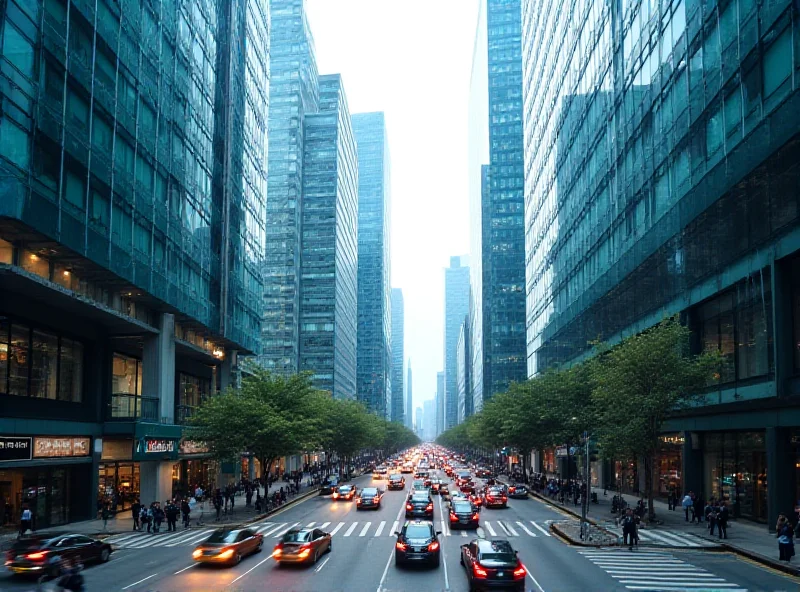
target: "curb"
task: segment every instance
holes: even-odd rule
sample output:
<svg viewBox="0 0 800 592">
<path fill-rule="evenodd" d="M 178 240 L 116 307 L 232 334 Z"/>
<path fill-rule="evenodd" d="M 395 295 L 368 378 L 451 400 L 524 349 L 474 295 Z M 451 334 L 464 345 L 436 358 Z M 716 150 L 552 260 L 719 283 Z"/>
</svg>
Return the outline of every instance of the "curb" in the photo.
<svg viewBox="0 0 800 592">
<path fill-rule="evenodd" d="M 318 487 L 311 490 L 288 501 L 284 504 L 267 513 L 263 513 L 249 519 L 241 524 L 246 525 L 254 523 L 264 519 L 279 512 L 289 508 L 309 498 L 319 494 L 320 488 Z"/>
<path fill-rule="evenodd" d="M 754 562 L 764 565 L 773 569 L 795 577 L 800 577 L 800 569 L 794 567 L 790 565 L 769 558 L 757 553 L 753 552 L 747 550 L 728 543 L 721 543 L 720 546 L 721 549 L 746 558 Z"/>
<path fill-rule="evenodd" d="M 574 540 L 565 533 L 559 529 L 555 523 L 550 523 L 550 529 L 554 535 L 570 546 L 576 546 L 588 548 L 597 548 L 613 546 L 618 546 L 618 544 L 611 545 L 607 544 L 593 544 L 578 540 Z"/>
</svg>

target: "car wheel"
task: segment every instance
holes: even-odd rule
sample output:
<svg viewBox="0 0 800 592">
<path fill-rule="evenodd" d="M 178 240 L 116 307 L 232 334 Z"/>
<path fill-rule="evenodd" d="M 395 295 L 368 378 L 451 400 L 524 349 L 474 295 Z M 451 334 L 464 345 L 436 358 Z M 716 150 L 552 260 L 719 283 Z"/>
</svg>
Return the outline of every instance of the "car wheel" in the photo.
<svg viewBox="0 0 800 592">
<path fill-rule="evenodd" d="M 464 566 L 465 565 L 463 557 L 463 553 L 461 556 L 460 554 L 460 565 Z"/>
<path fill-rule="evenodd" d="M 101 551 L 101 552 L 99 557 L 100 561 L 104 563 L 109 561 L 110 557 L 110 553 L 109 549 L 105 548 L 104 547 Z"/>
<path fill-rule="evenodd" d="M 255 553 L 260 553 L 263 549 L 263 540 L 259 542 L 255 550 Z"/>
<path fill-rule="evenodd" d="M 395 566 L 398 567 L 402 567 L 403 564 L 399 557 L 396 556 L 395 559 Z"/>
<path fill-rule="evenodd" d="M 327 554 L 328 553 L 332 552 L 332 539 L 329 543 L 327 550 Z"/>
<path fill-rule="evenodd" d="M 318 561 L 319 556 L 319 552 L 317 549 L 314 554 L 313 561 L 312 563 L 316 564 Z"/>
<path fill-rule="evenodd" d="M 239 553 L 238 552 L 235 556 L 234 560 L 234 564 L 237 565 L 241 562 L 242 558 L 241 554 Z"/>
<path fill-rule="evenodd" d="M 436 568 L 440 567 L 441 562 L 441 558 L 439 553 L 438 555 L 437 553 L 435 561 L 433 563 L 433 567 Z"/>
</svg>

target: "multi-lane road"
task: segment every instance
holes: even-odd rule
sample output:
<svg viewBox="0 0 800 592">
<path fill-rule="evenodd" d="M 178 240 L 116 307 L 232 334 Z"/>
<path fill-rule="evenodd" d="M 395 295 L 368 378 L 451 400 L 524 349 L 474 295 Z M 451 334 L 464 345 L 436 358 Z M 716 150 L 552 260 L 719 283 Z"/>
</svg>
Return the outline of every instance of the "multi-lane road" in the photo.
<svg viewBox="0 0 800 592">
<path fill-rule="evenodd" d="M 405 492 L 388 490 L 378 511 L 357 511 L 354 502 L 335 502 L 328 496 L 312 497 L 251 526 L 265 536 L 264 552 L 246 558 L 236 567 L 195 566 L 190 555 L 196 543 L 210 534 L 210 529 L 151 535 L 139 533 L 116 535 L 110 539 L 118 549 L 107 564 L 89 567 L 83 572 L 88 592 L 264 591 L 321 592 L 459 591 L 468 589 L 467 577 L 459 563 L 460 546 L 477 536 L 508 539 L 530 572 L 526 587 L 535 592 L 638 590 L 798 590 L 800 582 L 725 553 L 704 551 L 688 546 L 686 551 L 651 548 L 631 552 L 626 549 L 584 549 L 567 545 L 549 532 L 549 521 L 565 519 L 556 510 L 536 500 L 510 500 L 508 509 L 483 509 L 479 531 L 449 531 L 443 500 L 434 497 L 436 528 L 442 531 L 442 563 L 437 569 L 407 569 L 394 566 L 394 532 L 404 520 L 404 504 L 410 481 Z M 332 553 L 322 556 L 316 565 L 305 567 L 278 567 L 270 554 L 283 532 L 296 525 L 319 527 L 333 534 Z M 30 581 L 0 575 L 0 591 L 25 591 L 33 589 Z M 356 480 L 358 486 L 372 483 L 367 475 Z"/>
</svg>

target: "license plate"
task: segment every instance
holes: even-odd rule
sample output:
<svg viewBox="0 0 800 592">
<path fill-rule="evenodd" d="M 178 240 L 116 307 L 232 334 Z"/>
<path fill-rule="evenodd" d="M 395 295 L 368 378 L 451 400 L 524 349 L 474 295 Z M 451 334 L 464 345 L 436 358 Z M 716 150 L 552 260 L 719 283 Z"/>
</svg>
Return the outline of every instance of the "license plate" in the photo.
<svg viewBox="0 0 800 592">
<path fill-rule="evenodd" d="M 504 576 L 504 572 L 498 572 L 498 577 L 502 578 Z"/>
</svg>

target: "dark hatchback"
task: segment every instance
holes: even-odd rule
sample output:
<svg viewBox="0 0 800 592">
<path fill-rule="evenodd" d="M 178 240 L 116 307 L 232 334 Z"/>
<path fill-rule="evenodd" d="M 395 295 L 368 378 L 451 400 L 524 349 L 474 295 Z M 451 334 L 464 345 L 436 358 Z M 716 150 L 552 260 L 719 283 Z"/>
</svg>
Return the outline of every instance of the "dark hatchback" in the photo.
<svg viewBox="0 0 800 592">
<path fill-rule="evenodd" d="M 401 474 L 395 473 L 389 476 L 387 488 L 390 490 L 403 490 L 405 487 L 405 478 Z"/>
<path fill-rule="evenodd" d="M 320 495 L 326 495 L 333 494 L 337 488 L 339 484 L 339 479 L 335 477 L 332 477 L 325 480 L 322 484 L 320 490 Z"/>
<path fill-rule="evenodd" d="M 449 520 L 451 529 L 462 528 L 478 528 L 479 524 L 479 514 L 476 508 L 471 503 L 462 501 L 457 501 L 452 503 L 450 510 Z"/>
<path fill-rule="evenodd" d="M 395 562 L 397 566 L 415 563 L 423 563 L 433 566 L 438 567 L 440 563 L 440 545 L 438 539 L 439 532 L 435 530 L 432 522 L 416 520 L 407 522 L 400 531 L 395 533 L 397 537 L 395 548 Z"/>
<path fill-rule="evenodd" d="M 405 508 L 405 515 L 407 518 L 420 517 L 432 519 L 434 514 L 433 501 L 427 491 L 418 491 L 420 492 L 415 492 L 410 495 Z"/>
<path fill-rule="evenodd" d="M 526 569 L 518 559 L 517 554 L 508 541 L 500 540 L 475 539 L 469 543 L 461 546 L 461 555 L 460 562 L 466 569 L 470 590 L 511 589 L 520 592 L 524 592 L 525 588 Z"/>
<path fill-rule="evenodd" d="M 380 508 L 381 500 L 381 492 L 376 488 L 371 487 L 367 488 L 363 488 L 357 496 L 356 499 L 356 504 L 357 510 L 372 508 L 376 510 Z"/>
<path fill-rule="evenodd" d="M 528 499 L 528 491 L 526 486 L 521 484 L 513 484 L 508 487 L 508 497 L 514 499 Z"/>
<path fill-rule="evenodd" d="M 109 560 L 112 550 L 111 545 L 102 541 L 82 535 L 65 533 L 57 534 L 52 533 L 45 536 L 31 536 L 18 539 L 6 554 L 5 568 L 16 574 L 46 575 L 52 577 L 58 576 L 59 570 L 59 560 L 66 559 L 82 563 L 86 563 L 94 561 L 105 562 Z"/>
</svg>

